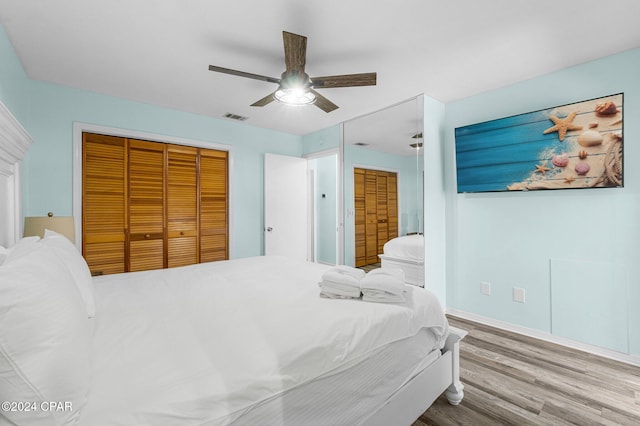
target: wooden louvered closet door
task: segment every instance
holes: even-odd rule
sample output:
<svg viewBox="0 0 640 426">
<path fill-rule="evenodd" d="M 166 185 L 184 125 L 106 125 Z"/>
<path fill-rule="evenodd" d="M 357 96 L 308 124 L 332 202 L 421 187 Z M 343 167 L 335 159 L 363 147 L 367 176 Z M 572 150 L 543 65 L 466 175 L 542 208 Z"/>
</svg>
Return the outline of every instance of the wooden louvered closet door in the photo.
<svg viewBox="0 0 640 426">
<path fill-rule="evenodd" d="M 129 227 L 129 271 L 137 271 L 153 269 L 160 269 L 166 267 L 164 239 L 164 222 L 165 218 L 164 203 L 165 198 L 164 189 L 164 174 L 165 152 L 163 144 L 133 140 L 129 140 L 129 192 Z"/>
<path fill-rule="evenodd" d="M 83 137 L 83 253 L 93 274 L 104 274 L 174 267 L 207 261 L 228 259 L 228 175 L 227 152 L 221 151 L 85 133 Z"/>
<path fill-rule="evenodd" d="M 384 244 L 389 240 L 398 236 L 397 178 L 396 173 L 365 169 L 355 168 L 354 173 L 355 238 L 355 260 L 356 266 L 363 266 L 379 262 L 378 254 L 382 254 Z"/>
<path fill-rule="evenodd" d="M 127 147 L 124 138 L 85 133 L 83 133 L 83 167 L 82 172 L 83 194 L 82 200 L 83 254 L 92 272 L 108 274 L 124 272 L 128 263 L 125 255 L 126 245 L 127 212 L 126 179 Z"/>
<path fill-rule="evenodd" d="M 202 262 L 214 261 L 228 259 L 228 227 L 227 166 L 227 152 L 208 150 L 200 152 L 200 196 L 201 240 L 200 256 Z"/>
<path fill-rule="evenodd" d="M 168 267 L 173 267 L 199 263 L 199 241 L 198 237 L 199 221 L 198 211 L 199 207 L 198 174 L 198 148 L 174 145 L 168 145 L 167 190 L 167 226 L 168 248 Z"/>
</svg>

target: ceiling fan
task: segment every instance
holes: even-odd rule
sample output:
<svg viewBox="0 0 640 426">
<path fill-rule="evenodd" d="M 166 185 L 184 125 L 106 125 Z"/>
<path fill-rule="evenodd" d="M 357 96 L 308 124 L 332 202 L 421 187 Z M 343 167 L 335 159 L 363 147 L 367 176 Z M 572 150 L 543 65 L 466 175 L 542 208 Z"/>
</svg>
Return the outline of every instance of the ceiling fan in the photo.
<svg viewBox="0 0 640 426">
<path fill-rule="evenodd" d="M 280 79 L 216 66 L 209 64 L 209 70 L 278 84 L 278 89 L 252 104 L 251 106 L 262 107 L 275 100 L 281 102 L 294 105 L 303 105 L 312 103 L 324 111 L 328 113 L 339 107 L 320 94 L 315 89 L 335 88 L 376 85 L 376 73 L 366 73 L 318 77 L 310 77 L 305 71 L 307 37 L 283 31 L 283 37 L 286 69 L 282 74 Z"/>
</svg>

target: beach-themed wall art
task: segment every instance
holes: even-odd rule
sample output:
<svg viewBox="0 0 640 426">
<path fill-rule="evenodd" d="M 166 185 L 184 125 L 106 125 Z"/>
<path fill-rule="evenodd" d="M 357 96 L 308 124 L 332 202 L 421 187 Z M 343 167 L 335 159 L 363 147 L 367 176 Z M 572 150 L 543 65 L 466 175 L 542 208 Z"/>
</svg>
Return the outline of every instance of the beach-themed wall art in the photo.
<svg viewBox="0 0 640 426">
<path fill-rule="evenodd" d="M 623 187 L 623 93 L 599 98 L 461 127 L 455 129 L 457 183 L 458 193 L 473 192 L 514 191 L 606 187 Z"/>
</svg>

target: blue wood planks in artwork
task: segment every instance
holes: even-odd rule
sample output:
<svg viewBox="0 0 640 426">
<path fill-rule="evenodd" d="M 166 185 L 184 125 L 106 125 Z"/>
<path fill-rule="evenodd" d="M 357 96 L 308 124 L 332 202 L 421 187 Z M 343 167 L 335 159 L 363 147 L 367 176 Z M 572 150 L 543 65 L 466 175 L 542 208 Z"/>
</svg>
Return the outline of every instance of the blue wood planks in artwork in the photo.
<svg viewBox="0 0 640 426">
<path fill-rule="evenodd" d="M 510 184 L 523 180 L 534 170 L 543 152 L 552 148 L 558 150 L 562 148 L 556 134 L 542 134 L 551 124 L 547 114 L 541 111 L 529 113 L 472 125 L 456 129 L 456 156 L 458 187 L 459 192 L 505 191 Z"/>
</svg>

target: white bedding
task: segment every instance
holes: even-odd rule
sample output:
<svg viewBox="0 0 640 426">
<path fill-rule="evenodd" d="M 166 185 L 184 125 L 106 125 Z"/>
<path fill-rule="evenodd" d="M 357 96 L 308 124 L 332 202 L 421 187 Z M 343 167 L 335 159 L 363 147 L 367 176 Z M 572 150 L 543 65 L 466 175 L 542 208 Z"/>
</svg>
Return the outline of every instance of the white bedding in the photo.
<svg viewBox="0 0 640 426">
<path fill-rule="evenodd" d="M 424 235 L 408 235 L 395 238 L 384 244 L 383 249 L 384 255 L 395 258 L 421 262 L 424 260 Z"/>
<path fill-rule="evenodd" d="M 406 304 L 382 304 L 351 300 L 333 300 L 319 297 L 318 283 L 327 266 L 275 257 L 256 257 L 163 270 L 95 277 L 96 326 L 94 352 L 94 375 L 88 402 L 81 415 L 80 424 L 152 424 L 156 425 L 229 424 L 254 405 L 334 371 L 344 369 L 368 358 L 378 348 L 413 335 L 428 327 L 435 336 L 433 348 L 442 347 L 448 330 L 446 319 L 437 299 L 429 291 L 416 287 L 407 287 Z"/>
<path fill-rule="evenodd" d="M 438 350 L 429 351 L 428 347 L 433 344 L 433 335 L 426 329 L 416 335 L 381 347 L 365 360 L 337 374 L 330 373 L 253 406 L 235 423 L 243 425 L 272 425 L 337 426 L 342 425 L 355 426 L 366 423 L 374 411 L 384 405 L 396 391 L 439 358 L 442 353 Z"/>
</svg>

